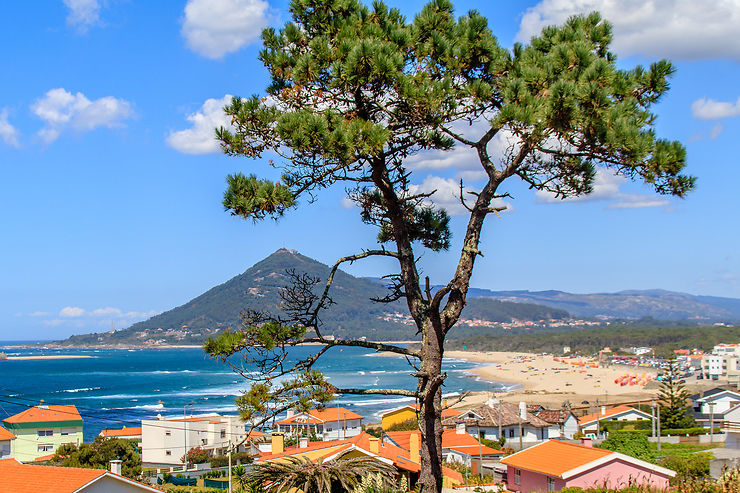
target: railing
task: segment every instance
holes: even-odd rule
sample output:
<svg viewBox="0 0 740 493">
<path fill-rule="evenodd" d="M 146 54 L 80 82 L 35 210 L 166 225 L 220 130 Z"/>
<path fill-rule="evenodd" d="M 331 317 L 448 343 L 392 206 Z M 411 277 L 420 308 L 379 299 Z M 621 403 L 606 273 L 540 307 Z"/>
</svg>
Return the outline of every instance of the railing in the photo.
<svg viewBox="0 0 740 493">
<path fill-rule="evenodd" d="M 736 432 L 740 433 L 740 422 L 736 421 L 722 421 L 719 427 L 724 430 L 732 432 Z"/>
</svg>

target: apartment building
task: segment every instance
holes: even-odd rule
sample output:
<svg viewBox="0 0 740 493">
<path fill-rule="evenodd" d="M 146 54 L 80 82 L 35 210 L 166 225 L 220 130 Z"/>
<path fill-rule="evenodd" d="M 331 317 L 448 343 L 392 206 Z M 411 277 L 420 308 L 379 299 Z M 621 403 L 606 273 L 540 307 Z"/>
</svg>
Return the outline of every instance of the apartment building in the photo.
<svg viewBox="0 0 740 493">
<path fill-rule="evenodd" d="M 183 460 L 186 451 L 196 447 L 200 447 L 215 456 L 225 455 L 229 447 L 241 443 L 246 438 L 245 423 L 239 416 L 223 416 L 215 414 L 210 414 L 186 418 L 162 418 L 142 420 L 141 435 L 142 463 L 149 465 L 171 466 L 183 464 Z M 245 446 L 241 445 L 238 450 L 243 450 Z"/>
<path fill-rule="evenodd" d="M 2 423 L 5 428 L 16 437 L 14 444 L 13 457 L 23 462 L 29 462 L 41 457 L 53 454 L 60 445 L 68 443 L 79 445 L 83 442 L 83 422 L 82 418 L 74 405 L 44 405 L 42 400 L 40 405 L 29 408 L 22 412 L 4 419 Z"/>
<path fill-rule="evenodd" d="M 720 344 L 715 346 L 711 354 L 702 356 L 701 363 L 701 374 L 703 379 L 720 380 L 725 380 L 729 383 L 734 384 L 740 384 L 740 345 L 736 344 Z"/>
</svg>

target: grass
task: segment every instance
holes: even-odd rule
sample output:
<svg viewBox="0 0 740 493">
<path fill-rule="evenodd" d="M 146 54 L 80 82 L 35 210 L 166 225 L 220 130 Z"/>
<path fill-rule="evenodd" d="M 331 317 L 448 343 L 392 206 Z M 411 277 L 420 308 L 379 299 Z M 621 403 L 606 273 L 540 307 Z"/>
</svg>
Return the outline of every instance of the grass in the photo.
<svg viewBox="0 0 740 493">
<path fill-rule="evenodd" d="M 705 444 L 674 444 L 662 443 L 660 452 L 657 451 L 657 444 L 653 443 L 649 443 L 652 451 L 661 456 L 674 456 L 687 457 L 697 452 L 702 452 L 717 448 L 724 448 L 724 443 Z"/>
</svg>

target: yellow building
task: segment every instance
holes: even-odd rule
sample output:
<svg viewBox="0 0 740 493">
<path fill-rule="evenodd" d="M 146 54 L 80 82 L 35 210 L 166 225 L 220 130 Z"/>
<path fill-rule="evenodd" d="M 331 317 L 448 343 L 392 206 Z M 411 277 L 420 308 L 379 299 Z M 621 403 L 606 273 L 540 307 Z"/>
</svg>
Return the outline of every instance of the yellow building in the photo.
<svg viewBox="0 0 740 493">
<path fill-rule="evenodd" d="M 382 416 L 382 421 L 381 425 L 383 430 L 387 431 L 393 426 L 412 420 L 418 419 L 419 405 L 417 404 L 411 404 L 389 411 Z M 462 413 L 455 409 L 446 407 L 447 405 L 446 400 L 443 404 L 442 418 L 443 420 L 460 415 Z"/>
<path fill-rule="evenodd" d="M 27 462 L 35 459 L 53 454 L 60 445 L 68 443 L 79 445 L 83 442 L 83 422 L 79 413 L 74 405 L 43 405 L 43 400 L 40 405 L 32 407 L 22 412 L 4 419 L 3 424 L 16 438 L 12 456 L 21 461 Z"/>
</svg>

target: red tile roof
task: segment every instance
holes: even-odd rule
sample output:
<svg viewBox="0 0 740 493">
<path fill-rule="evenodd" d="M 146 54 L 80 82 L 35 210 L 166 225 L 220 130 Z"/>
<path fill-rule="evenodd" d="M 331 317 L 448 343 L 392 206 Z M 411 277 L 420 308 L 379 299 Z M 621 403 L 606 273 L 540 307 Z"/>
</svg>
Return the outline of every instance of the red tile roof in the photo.
<svg viewBox="0 0 740 493">
<path fill-rule="evenodd" d="M 43 492 L 66 493 L 75 493 L 85 486 L 105 475 L 136 486 L 142 491 L 160 491 L 153 488 L 108 472 L 103 469 L 89 469 L 22 464 L 15 459 L 0 459 L 0 493 L 32 493 Z"/>
<path fill-rule="evenodd" d="M 644 415 L 649 416 L 644 412 L 626 405 L 620 405 L 606 410 L 603 414 L 599 412 L 587 415 L 579 418 L 579 425 L 583 426 L 583 425 L 594 422 L 598 420 L 602 420 L 611 418 L 617 415 L 622 414 L 628 412 L 633 412 L 640 413 Z"/>
<path fill-rule="evenodd" d="M 0 440 L 11 440 L 16 438 L 16 436 L 1 426 L 0 427 Z"/>
<path fill-rule="evenodd" d="M 443 449 L 452 449 L 470 455 L 477 455 L 480 453 L 483 455 L 504 455 L 501 450 L 494 449 L 481 444 L 477 439 L 468 433 L 458 434 L 456 429 L 447 429 L 443 431 L 442 440 L 442 445 Z M 392 441 L 405 450 L 410 450 L 410 437 L 413 433 L 419 436 L 419 443 L 421 443 L 421 435 L 419 431 L 400 431 L 396 432 L 389 432 L 385 433 Z"/>
<path fill-rule="evenodd" d="M 326 441 L 309 442 L 307 447 L 292 446 L 288 448 L 282 454 L 261 454 L 258 459 L 258 463 L 292 456 L 298 456 L 307 452 L 311 452 L 327 448 L 326 454 L 316 457 L 316 460 L 334 456 L 350 450 L 353 446 L 370 453 L 370 442 L 371 436 L 364 432 L 350 439 Z M 420 472 L 420 464 L 411 460 L 409 451 L 402 448 L 386 442 L 378 441 L 378 456 L 391 460 L 397 468 L 412 472 Z M 456 471 L 443 467 L 444 475 L 462 482 L 463 476 Z"/>
<path fill-rule="evenodd" d="M 122 429 L 108 430 L 102 430 L 99 435 L 106 438 L 111 438 L 129 436 L 138 436 L 142 435 L 142 427 L 123 427 Z"/>
<path fill-rule="evenodd" d="M 304 417 L 307 413 L 299 413 L 282 420 L 276 422 L 280 424 L 291 424 L 295 423 L 306 424 L 319 424 L 327 422 L 334 422 L 353 419 L 363 419 L 363 416 L 355 413 L 343 407 L 336 407 L 321 410 L 317 409 L 308 410 L 309 419 L 304 421 L 297 420 L 299 418 Z"/>
<path fill-rule="evenodd" d="M 556 477 L 560 477 L 567 472 L 610 455 L 615 452 L 556 440 L 550 440 L 503 458 L 500 462 L 507 465 Z"/>
<path fill-rule="evenodd" d="M 13 416 L 3 419 L 4 422 L 13 424 L 20 423 L 48 422 L 63 421 L 83 421 L 75 405 L 50 405 L 48 406 L 35 406 Z"/>
</svg>

